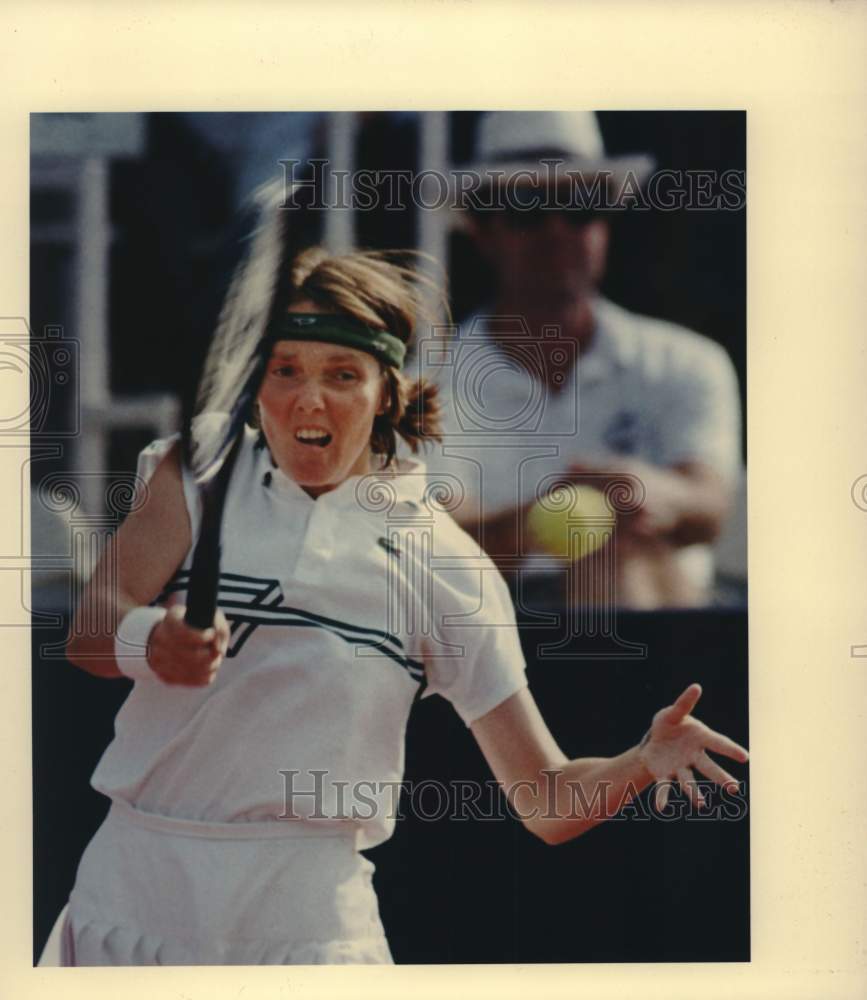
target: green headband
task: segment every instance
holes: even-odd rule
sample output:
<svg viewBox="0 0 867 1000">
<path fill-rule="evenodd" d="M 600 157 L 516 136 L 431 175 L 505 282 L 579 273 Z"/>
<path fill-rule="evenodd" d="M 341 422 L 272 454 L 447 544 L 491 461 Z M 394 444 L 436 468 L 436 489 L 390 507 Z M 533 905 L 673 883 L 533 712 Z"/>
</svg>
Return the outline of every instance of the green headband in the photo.
<svg viewBox="0 0 867 1000">
<path fill-rule="evenodd" d="M 406 346 L 403 341 L 388 332 L 370 327 L 346 315 L 330 314 L 283 313 L 272 320 L 267 329 L 263 342 L 263 348 L 270 349 L 276 341 L 285 340 L 326 342 L 356 349 L 372 355 L 384 364 L 401 369 L 406 355 Z"/>
</svg>

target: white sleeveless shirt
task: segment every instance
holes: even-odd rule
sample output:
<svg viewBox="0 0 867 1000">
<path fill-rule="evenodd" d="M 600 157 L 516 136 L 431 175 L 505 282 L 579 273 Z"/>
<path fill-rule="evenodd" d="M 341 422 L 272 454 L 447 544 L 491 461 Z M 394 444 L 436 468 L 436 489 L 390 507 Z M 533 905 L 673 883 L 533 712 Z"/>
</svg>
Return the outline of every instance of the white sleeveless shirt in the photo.
<svg viewBox="0 0 867 1000">
<path fill-rule="evenodd" d="M 350 479 L 314 500 L 277 468 L 255 432 L 248 429 L 233 472 L 224 510 L 219 604 L 233 629 L 228 653 L 210 687 L 192 688 L 166 685 L 154 675 L 139 679 L 115 719 L 115 736 L 92 775 L 93 788 L 152 814 L 223 823 L 285 819 L 357 825 L 359 848 L 382 843 L 393 832 L 404 765 L 405 728 L 412 703 L 421 690 L 448 698 L 467 726 L 526 685 L 525 667 L 508 590 L 497 569 L 465 532 L 436 503 L 422 463 L 402 459 L 395 470 Z M 185 602 L 193 549 L 155 602 L 164 606 Z M 156 441 L 140 454 L 138 473 L 146 481 L 176 439 Z M 184 491 L 194 539 L 199 529 L 199 503 L 195 485 L 185 471 Z"/>
</svg>

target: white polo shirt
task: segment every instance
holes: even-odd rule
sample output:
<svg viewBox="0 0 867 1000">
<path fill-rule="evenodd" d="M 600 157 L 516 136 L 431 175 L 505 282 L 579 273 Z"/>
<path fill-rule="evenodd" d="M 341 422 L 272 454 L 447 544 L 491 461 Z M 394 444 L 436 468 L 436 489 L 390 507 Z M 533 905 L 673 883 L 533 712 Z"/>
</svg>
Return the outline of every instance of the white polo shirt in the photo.
<svg viewBox="0 0 867 1000">
<path fill-rule="evenodd" d="M 440 385 L 445 432 L 444 442 L 431 448 L 426 460 L 430 476 L 458 479 L 478 512 L 485 518 L 532 500 L 547 491 L 546 485 L 573 462 L 601 463 L 613 456 L 633 456 L 663 468 L 686 460 L 706 463 L 734 483 L 740 473 L 740 407 L 736 374 L 726 351 L 712 340 L 670 323 L 630 313 L 603 298 L 595 302 L 596 330 L 590 349 L 577 359 L 559 392 L 552 392 L 521 363 L 505 354 L 489 335 L 485 314 L 476 314 L 463 323 L 455 340 L 430 339 L 421 343 L 417 353 L 418 372 Z M 521 318 L 496 317 L 497 326 L 535 366 L 545 364 Z M 678 553 L 688 574 L 698 582 L 707 582 L 713 570 L 710 546 L 687 546 Z M 574 345 L 562 340 L 562 360 L 575 355 Z M 554 329 L 545 334 L 558 342 L 560 333 Z M 534 552 L 527 539 L 523 554 Z"/>
<path fill-rule="evenodd" d="M 386 840 L 394 828 L 397 786 L 403 777 L 405 728 L 411 705 L 421 689 L 447 697 L 468 725 L 526 685 L 525 668 L 507 587 L 493 564 L 429 495 L 424 465 L 402 460 L 398 472 L 352 478 L 315 501 L 273 465 L 267 448 L 257 447 L 255 431 L 248 431 L 234 470 L 224 512 L 219 604 L 233 628 L 229 651 L 213 684 L 203 688 L 168 687 L 153 675 L 138 680 L 115 720 L 115 735 L 91 778 L 95 789 L 154 814 L 217 822 L 261 821 L 293 815 L 311 822 L 354 822 L 363 848 Z M 192 553 L 155 603 L 184 603 Z M 154 442 L 140 457 L 139 474 L 147 479 L 173 441 Z M 185 474 L 184 489 L 195 538 L 200 524 L 196 487 Z"/>
</svg>

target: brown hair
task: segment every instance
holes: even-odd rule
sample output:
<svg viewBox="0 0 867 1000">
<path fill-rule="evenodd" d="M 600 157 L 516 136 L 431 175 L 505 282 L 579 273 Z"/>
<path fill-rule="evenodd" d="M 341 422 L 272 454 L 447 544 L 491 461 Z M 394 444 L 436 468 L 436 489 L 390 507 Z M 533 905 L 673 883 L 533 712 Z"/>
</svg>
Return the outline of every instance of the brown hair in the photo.
<svg viewBox="0 0 867 1000">
<path fill-rule="evenodd" d="M 387 330 L 410 347 L 418 320 L 434 321 L 434 315 L 422 296 L 425 289 L 447 310 L 444 291 L 440 285 L 399 261 L 403 258 L 423 255 L 405 251 L 357 251 L 341 255 L 330 255 L 323 247 L 313 247 L 300 252 L 290 264 L 287 278 L 277 296 L 278 308 L 282 310 L 303 300 L 311 301 L 325 310 L 345 313 L 374 328 Z M 383 366 L 389 400 L 386 412 L 375 418 L 370 442 L 373 453 L 384 455 L 386 467 L 392 462 L 396 451 L 396 434 L 404 439 L 415 454 L 425 441 L 441 439 L 440 407 L 437 398 L 437 387 L 425 379 L 412 381 L 391 366 Z"/>
</svg>

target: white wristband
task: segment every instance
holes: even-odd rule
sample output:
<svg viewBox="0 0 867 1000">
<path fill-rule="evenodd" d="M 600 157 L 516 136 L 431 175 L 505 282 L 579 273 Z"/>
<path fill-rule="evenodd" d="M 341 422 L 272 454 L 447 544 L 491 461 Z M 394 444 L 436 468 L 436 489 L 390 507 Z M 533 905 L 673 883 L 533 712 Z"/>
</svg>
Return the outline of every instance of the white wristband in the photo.
<svg viewBox="0 0 867 1000">
<path fill-rule="evenodd" d="M 166 609 L 161 607 L 147 607 L 141 606 L 134 609 L 126 614 L 120 623 L 115 636 L 114 651 L 117 665 L 122 674 L 134 680 L 155 676 L 147 660 L 147 650 L 149 637 L 152 630 L 166 615 Z"/>
</svg>

